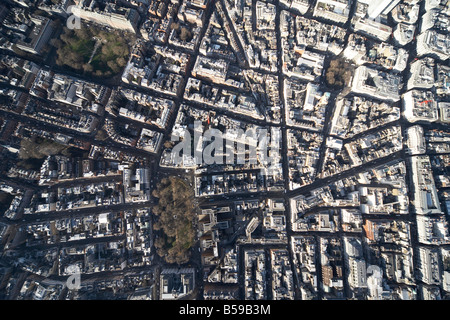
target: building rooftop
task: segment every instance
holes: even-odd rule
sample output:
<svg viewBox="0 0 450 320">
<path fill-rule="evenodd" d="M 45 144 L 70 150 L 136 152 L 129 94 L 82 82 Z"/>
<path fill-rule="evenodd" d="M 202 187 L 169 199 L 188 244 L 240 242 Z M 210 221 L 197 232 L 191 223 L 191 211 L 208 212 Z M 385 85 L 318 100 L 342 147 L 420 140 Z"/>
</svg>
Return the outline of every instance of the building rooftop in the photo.
<svg viewBox="0 0 450 320">
<path fill-rule="evenodd" d="M 374 69 L 363 66 L 361 66 L 356 69 L 352 84 L 352 91 L 356 93 L 365 94 L 381 100 L 389 100 L 396 101 L 400 100 L 399 91 L 402 85 L 401 78 L 398 76 L 383 72 L 378 71 Z"/>
</svg>

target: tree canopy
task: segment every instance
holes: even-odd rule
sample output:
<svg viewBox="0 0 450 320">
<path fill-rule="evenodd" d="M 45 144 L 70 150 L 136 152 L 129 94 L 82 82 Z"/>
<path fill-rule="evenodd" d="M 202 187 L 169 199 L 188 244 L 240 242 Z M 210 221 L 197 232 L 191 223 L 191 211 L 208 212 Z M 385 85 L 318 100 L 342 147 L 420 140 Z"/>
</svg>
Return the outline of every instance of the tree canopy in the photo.
<svg viewBox="0 0 450 320">
<path fill-rule="evenodd" d="M 326 81 L 329 86 L 334 87 L 342 88 L 348 84 L 351 78 L 352 71 L 351 69 L 351 65 L 346 62 L 342 59 L 335 59 L 330 62 L 330 65 L 326 72 Z"/>
<path fill-rule="evenodd" d="M 118 31 L 108 32 L 99 28 L 91 26 L 73 30 L 64 27 L 64 31 L 54 43 L 57 49 L 57 57 L 56 62 L 59 66 L 63 66 L 90 75 L 101 77 L 109 77 L 118 73 L 126 65 L 129 54 L 129 41 L 132 41 L 132 37 L 125 35 Z"/>
<path fill-rule="evenodd" d="M 188 262 L 190 257 L 190 249 L 194 243 L 195 233 L 192 222 L 195 216 L 192 203 L 193 195 L 192 189 L 187 186 L 186 181 L 173 177 L 163 179 L 158 185 L 157 189 L 153 191 L 153 195 L 158 199 L 158 204 L 153 207 L 153 212 L 155 216 L 156 220 L 153 225 L 154 230 L 160 231 L 160 236 L 156 239 L 155 244 L 158 255 L 164 258 L 167 263 L 173 263 L 182 264 Z"/>
</svg>

